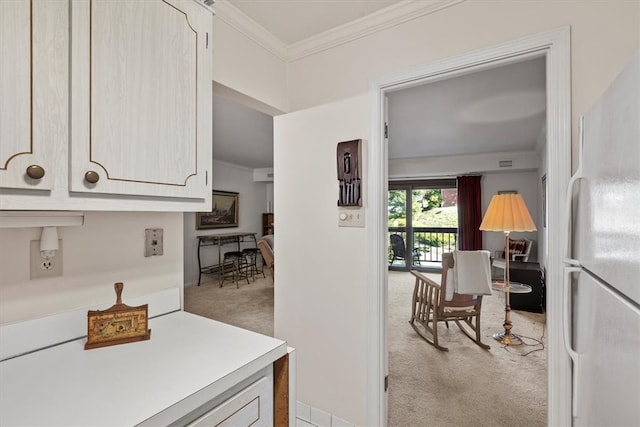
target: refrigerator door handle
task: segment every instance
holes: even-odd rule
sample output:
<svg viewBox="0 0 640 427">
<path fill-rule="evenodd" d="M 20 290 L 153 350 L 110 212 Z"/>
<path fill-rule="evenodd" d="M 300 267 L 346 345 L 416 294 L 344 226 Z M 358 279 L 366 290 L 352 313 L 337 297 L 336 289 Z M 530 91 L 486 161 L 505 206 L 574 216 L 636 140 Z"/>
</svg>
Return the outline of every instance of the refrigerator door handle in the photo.
<svg viewBox="0 0 640 427">
<path fill-rule="evenodd" d="M 582 177 L 582 150 L 584 130 L 584 117 L 581 117 L 579 127 L 579 141 L 578 166 L 576 171 L 570 179 L 568 184 L 565 208 L 565 221 L 566 225 L 565 248 L 565 255 L 563 261 L 566 264 L 574 266 L 580 266 L 580 262 L 572 258 L 572 202 L 573 188 L 576 182 L 578 182 Z"/>
<path fill-rule="evenodd" d="M 571 328 L 571 290 L 570 281 L 572 273 L 580 273 L 583 269 L 576 267 L 564 267 L 564 274 L 563 284 L 564 296 L 563 319 L 563 336 L 565 348 L 573 363 L 572 388 L 572 413 L 574 417 L 577 416 L 578 387 L 577 383 L 580 359 L 580 355 L 573 348 L 571 340 L 572 339 Z"/>
</svg>

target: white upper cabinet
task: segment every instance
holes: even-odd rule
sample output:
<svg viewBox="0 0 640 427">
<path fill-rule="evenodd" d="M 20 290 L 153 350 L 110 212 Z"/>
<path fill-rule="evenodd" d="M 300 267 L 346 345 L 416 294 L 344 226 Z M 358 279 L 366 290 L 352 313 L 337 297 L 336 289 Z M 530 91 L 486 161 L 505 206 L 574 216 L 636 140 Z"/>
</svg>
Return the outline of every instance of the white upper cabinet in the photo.
<svg viewBox="0 0 640 427">
<path fill-rule="evenodd" d="M 212 155 L 200 149 L 208 141 L 211 146 L 210 129 L 199 129 L 203 123 L 209 123 L 211 108 L 210 96 L 199 96 L 204 90 L 211 92 L 212 83 L 207 38 L 211 17 L 192 1 L 155 1 L 121 0 L 117 2 L 94 0 L 90 2 L 73 1 L 72 6 L 72 42 L 71 63 L 72 122 L 71 191 L 183 197 L 199 197 L 206 188 L 207 170 L 198 161 Z"/>
<path fill-rule="evenodd" d="M 12 61 L 1 61 L 2 113 L 0 133 L 0 199 L 1 209 L 128 210 L 183 211 L 210 210 L 212 151 L 212 13 L 192 0 L 77 0 L 52 2 L 47 0 L 1 0 L 0 7 L 2 24 L 0 45 L 4 59 L 5 50 Z M 28 177 L 41 171 L 36 166 L 45 171 L 41 179 Z"/>
<path fill-rule="evenodd" d="M 67 141 L 54 140 L 60 136 L 49 131 L 43 122 L 43 116 L 54 117 L 62 122 L 67 120 L 67 103 L 61 87 L 57 86 L 56 77 L 65 72 L 66 68 L 65 58 L 56 56 L 57 49 L 66 44 L 68 37 L 61 33 L 65 29 L 57 27 L 55 9 L 51 9 L 52 14 L 47 17 L 39 8 L 32 8 L 30 1 L 18 0 L 0 1 L 0 182 L 2 187 L 50 190 L 53 186 L 52 164 L 63 159 L 54 152 L 54 147 Z M 37 68 L 44 72 L 33 72 Z"/>
</svg>

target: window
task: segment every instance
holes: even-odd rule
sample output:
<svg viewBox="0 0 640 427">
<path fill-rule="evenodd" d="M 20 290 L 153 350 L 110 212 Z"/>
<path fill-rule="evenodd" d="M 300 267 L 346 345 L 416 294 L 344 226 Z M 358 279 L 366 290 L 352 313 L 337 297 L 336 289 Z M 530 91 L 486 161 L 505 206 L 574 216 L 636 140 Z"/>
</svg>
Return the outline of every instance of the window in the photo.
<svg viewBox="0 0 640 427">
<path fill-rule="evenodd" d="M 456 249 L 458 229 L 457 192 L 455 179 L 440 179 L 438 180 L 403 181 L 389 182 L 388 211 L 389 255 L 389 265 L 391 269 L 407 270 L 412 268 L 424 270 L 439 269 L 441 265 L 442 253 Z"/>
</svg>

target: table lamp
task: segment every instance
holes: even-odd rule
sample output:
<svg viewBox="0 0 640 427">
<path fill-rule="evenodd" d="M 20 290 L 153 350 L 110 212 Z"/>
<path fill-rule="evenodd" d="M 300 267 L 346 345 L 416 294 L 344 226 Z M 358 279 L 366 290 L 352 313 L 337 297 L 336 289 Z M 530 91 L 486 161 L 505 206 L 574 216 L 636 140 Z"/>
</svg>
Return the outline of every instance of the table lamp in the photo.
<svg viewBox="0 0 640 427">
<path fill-rule="evenodd" d="M 504 232 L 505 238 L 505 266 L 504 275 L 505 297 L 505 312 L 504 333 L 497 333 L 492 337 L 504 345 L 515 345 L 522 344 L 521 339 L 511 333 L 512 326 L 510 316 L 511 309 L 510 304 L 509 263 L 511 256 L 510 252 L 509 237 L 510 232 L 529 232 L 537 230 L 524 201 L 521 195 L 516 193 L 498 193 L 492 197 L 479 229 L 483 231 L 497 231 Z"/>
</svg>

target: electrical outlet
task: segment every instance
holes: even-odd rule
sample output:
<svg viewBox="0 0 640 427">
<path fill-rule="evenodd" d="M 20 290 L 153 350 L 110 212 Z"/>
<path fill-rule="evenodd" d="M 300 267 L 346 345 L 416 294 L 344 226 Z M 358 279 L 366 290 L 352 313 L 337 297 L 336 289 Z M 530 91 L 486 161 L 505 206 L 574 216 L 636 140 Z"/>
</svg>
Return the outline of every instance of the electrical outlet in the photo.
<svg viewBox="0 0 640 427">
<path fill-rule="evenodd" d="M 155 256 L 159 256 L 163 255 L 163 228 L 152 228 L 150 229 L 145 229 L 145 257 Z"/>
<path fill-rule="evenodd" d="M 63 249 L 62 240 L 59 238 L 59 248 L 57 251 L 55 256 L 48 260 L 46 260 L 41 256 L 40 249 L 40 240 L 34 240 L 30 241 L 30 279 L 47 278 L 61 276 L 63 271 L 62 267 L 63 263 Z"/>
<path fill-rule="evenodd" d="M 40 268 L 43 270 L 52 270 L 55 266 L 55 259 L 48 259 L 50 260 L 45 260 L 40 263 Z"/>
</svg>

